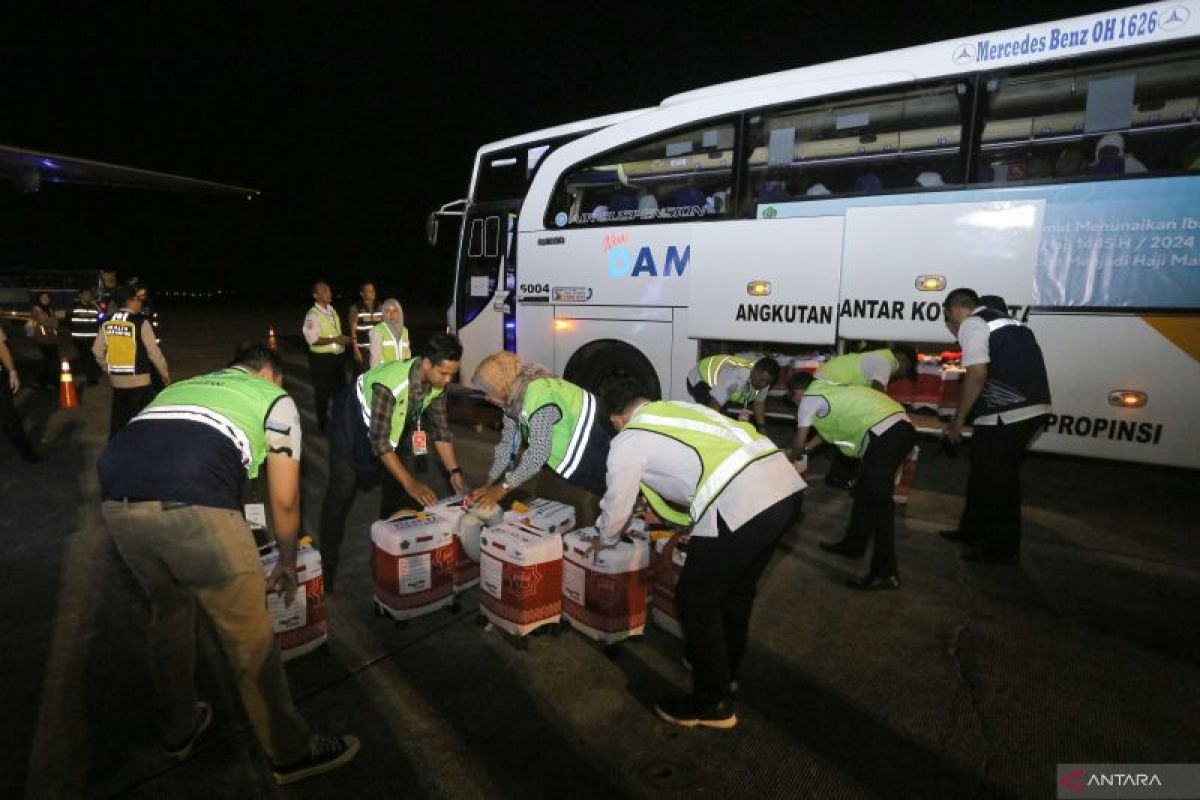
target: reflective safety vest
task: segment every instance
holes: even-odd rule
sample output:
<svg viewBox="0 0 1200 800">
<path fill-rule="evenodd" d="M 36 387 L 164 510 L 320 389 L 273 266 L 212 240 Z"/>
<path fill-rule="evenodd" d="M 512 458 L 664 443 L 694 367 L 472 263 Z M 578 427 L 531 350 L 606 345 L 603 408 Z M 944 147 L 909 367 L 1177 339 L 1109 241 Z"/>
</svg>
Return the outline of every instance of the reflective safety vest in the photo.
<svg viewBox="0 0 1200 800">
<path fill-rule="evenodd" d="M 77 339 L 84 338 L 93 339 L 98 335 L 100 310 L 96 304 L 92 303 L 88 305 L 78 304 L 72 308 L 70 321 L 71 337 Z"/>
<path fill-rule="evenodd" d="M 149 405 L 132 420 L 131 424 L 143 421 L 166 420 L 188 421 L 208 426 L 227 438 L 236 448 L 249 478 L 255 478 L 267 454 L 265 421 L 276 402 L 287 394 L 284 390 L 267 379 L 239 368 L 229 368 L 172 384 L 163 389 Z"/>
<path fill-rule="evenodd" d="M 372 395 L 376 384 L 383 385 L 392 393 L 396 400 L 392 416 L 389 434 L 389 440 L 393 448 L 398 447 L 406 424 L 409 404 L 409 374 L 419 359 L 409 359 L 379 364 L 357 378 L 356 389 L 363 420 L 369 430 L 370 424 Z M 420 411 L 424 412 L 437 397 L 442 394 L 443 389 L 432 388 L 425 395 Z"/>
<path fill-rule="evenodd" d="M 845 455 L 856 458 L 861 455 L 868 431 L 875 425 L 894 414 L 905 413 L 902 406 L 884 393 L 865 386 L 845 386 L 817 380 L 811 383 L 804 395 L 824 398 L 830 407 L 827 413 L 814 419 L 813 425 L 824 440 L 834 445 Z"/>
<path fill-rule="evenodd" d="M 696 404 L 671 401 L 658 401 L 645 404 L 634 413 L 625 428 L 650 431 L 678 441 L 694 450 L 700 458 L 702 466 L 701 476 L 693 494 L 687 515 L 673 508 L 651 487 L 642 482 L 641 489 L 656 512 L 664 518 L 681 525 L 696 524 L 729 483 L 754 462 L 780 451 L 769 438 L 760 434 L 749 424 L 733 420 L 709 408 Z"/>
<path fill-rule="evenodd" d="M 409 335 L 407 327 L 403 327 L 400 339 L 396 339 L 387 323 L 380 322 L 373 327 L 379 334 L 382 343 L 380 365 L 392 361 L 411 358 Z"/>
<path fill-rule="evenodd" d="M 705 358 L 700 361 L 697 368 L 702 381 L 712 388 L 716 388 L 719 384 L 721 371 L 726 368 L 744 369 L 749 372 L 753 369 L 755 362 L 730 355 L 718 355 Z M 729 402 L 746 406 L 757 397 L 758 390 L 754 388 L 747 377 L 746 381 L 729 393 Z"/>
<path fill-rule="evenodd" d="M 109 374 L 120 375 L 149 374 L 151 366 L 150 359 L 141 342 L 141 328 L 146 319 L 142 314 L 122 310 L 116 312 L 100 326 L 100 333 L 105 337 L 107 370 Z"/>
<path fill-rule="evenodd" d="M 528 384 L 523 400 L 519 422 L 523 439 L 528 444 L 530 435 L 530 420 L 538 411 L 547 406 L 557 407 L 561 418 L 553 425 L 552 432 L 551 451 L 546 466 L 566 479 L 573 476 L 581 461 L 590 439 L 596 420 L 597 402 L 595 396 L 573 383 L 557 378 L 536 378 Z"/>
<path fill-rule="evenodd" d="M 369 335 L 372 328 L 383 321 L 383 313 L 381 307 L 373 311 L 369 311 L 358 309 L 355 322 L 355 335 L 357 343 L 361 349 L 369 346 Z"/>
<path fill-rule="evenodd" d="M 870 386 L 870 381 L 863 375 L 861 365 L 866 356 L 881 356 L 886 358 L 890 365 L 890 373 L 894 373 L 898 367 L 898 363 L 892 351 L 888 349 L 879 350 L 845 355 L 833 358 L 818 369 L 815 374 L 816 378 L 831 384 L 847 385 Z"/>
<path fill-rule="evenodd" d="M 327 312 L 314 304 L 311 310 L 316 313 L 319 324 L 319 338 L 332 338 L 342 335 L 339 316 L 331 305 Z M 343 345 L 336 343 L 331 343 L 320 345 L 309 345 L 310 352 L 320 354 L 341 354 L 344 350 Z"/>
</svg>

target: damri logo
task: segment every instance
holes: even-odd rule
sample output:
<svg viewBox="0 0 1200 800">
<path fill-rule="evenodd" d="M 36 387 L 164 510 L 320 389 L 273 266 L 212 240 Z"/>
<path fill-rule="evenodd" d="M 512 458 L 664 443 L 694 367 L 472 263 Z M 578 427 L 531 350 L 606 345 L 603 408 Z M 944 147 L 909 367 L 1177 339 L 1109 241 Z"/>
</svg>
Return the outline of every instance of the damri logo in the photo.
<svg viewBox="0 0 1200 800">
<path fill-rule="evenodd" d="M 977 51 L 975 45 L 970 43 L 964 43 L 955 48 L 952 58 L 955 65 L 965 65 L 976 61 Z"/>
<path fill-rule="evenodd" d="M 680 248 L 675 245 L 667 246 L 656 259 L 654 250 L 649 246 L 642 246 L 634 252 L 628 244 L 628 234 L 604 236 L 604 248 L 607 254 L 607 264 L 608 274 L 613 278 L 636 277 L 644 275 L 655 277 L 683 276 L 690 261 L 690 245 Z"/>
</svg>

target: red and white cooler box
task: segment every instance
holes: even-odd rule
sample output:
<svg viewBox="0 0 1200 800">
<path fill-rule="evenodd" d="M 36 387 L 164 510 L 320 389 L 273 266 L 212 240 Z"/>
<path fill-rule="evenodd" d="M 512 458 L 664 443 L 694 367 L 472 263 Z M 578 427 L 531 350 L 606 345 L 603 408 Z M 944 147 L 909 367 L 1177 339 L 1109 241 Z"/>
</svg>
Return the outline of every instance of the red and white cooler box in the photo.
<svg viewBox="0 0 1200 800">
<path fill-rule="evenodd" d="M 324 587 L 320 554 L 311 544 L 311 539 L 304 537 L 300 542 L 297 552 L 297 593 L 291 605 L 285 605 L 283 594 L 267 591 L 266 604 L 283 660 L 289 660 L 315 650 L 327 641 L 328 637 Z M 265 575 L 269 577 L 279 562 L 279 550 L 271 546 L 261 551 L 261 559 Z"/>
<path fill-rule="evenodd" d="M 484 528 L 480 538 L 480 610 L 490 622 L 512 635 L 523 636 L 544 625 L 559 623 L 562 610 L 563 539 L 560 534 L 546 532 L 520 524 L 504 523 L 495 527 Z"/>
<path fill-rule="evenodd" d="M 652 535 L 651 546 L 655 548 L 656 552 L 652 574 L 651 595 L 651 618 L 657 626 L 679 638 L 683 638 L 676 602 L 676 588 L 686 561 L 686 549 L 688 533 L 674 533 L 668 537 Z"/>
<path fill-rule="evenodd" d="M 473 519 L 463 508 L 464 495 L 456 494 L 426 508 L 426 512 L 434 514 L 449 522 L 453 533 L 455 552 L 455 558 L 453 576 L 453 589 L 456 594 L 479 584 L 478 547 L 478 532 L 483 523 Z M 464 537 L 470 541 L 464 543 Z"/>
<path fill-rule="evenodd" d="M 398 620 L 405 620 L 424 615 L 453 604 L 456 549 L 451 522 L 441 513 L 402 511 L 387 519 L 379 520 L 371 526 L 372 552 L 372 567 L 376 609 Z"/>
<path fill-rule="evenodd" d="M 620 541 L 616 546 L 598 551 L 593 558 L 590 540 L 576 532 L 563 535 L 564 557 L 562 568 L 562 611 L 572 627 L 594 640 L 609 644 L 644 633 L 648 601 L 650 548 L 648 542 L 639 538 Z"/>
<path fill-rule="evenodd" d="M 912 483 L 915 473 L 919 452 L 919 447 L 915 445 L 902 462 L 897 472 L 894 480 L 893 501 L 898 504 L 907 504 Z"/>
<path fill-rule="evenodd" d="M 514 502 L 510 511 L 505 512 L 503 521 L 523 525 L 550 533 L 564 534 L 575 529 L 576 519 L 575 508 L 571 505 L 546 499 L 536 498 L 527 503 Z"/>
</svg>

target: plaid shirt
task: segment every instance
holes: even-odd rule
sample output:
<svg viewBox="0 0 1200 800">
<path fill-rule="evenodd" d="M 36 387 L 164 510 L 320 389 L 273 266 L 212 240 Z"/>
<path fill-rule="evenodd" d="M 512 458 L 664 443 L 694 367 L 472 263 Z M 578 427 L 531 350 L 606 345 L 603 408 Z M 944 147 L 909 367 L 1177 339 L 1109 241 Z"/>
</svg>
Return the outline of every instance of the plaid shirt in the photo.
<svg viewBox="0 0 1200 800">
<path fill-rule="evenodd" d="M 378 457 L 393 449 L 390 438 L 392 420 L 396 405 L 396 399 L 390 390 L 381 384 L 374 384 L 372 392 L 368 436 L 372 452 Z M 449 428 L 446 407 L 446 395 L 444 392 L 434 400 L 424 412 L 426 429 L 433 442 L 451 442 L 454 438 Z M 408 406 L 405 430 L 413 426 L 421 415 L 420 409 L 426 395 L 432 387 L 419 381 L 420 360 L 413 365 L 409 375 Z"/>
</svg>

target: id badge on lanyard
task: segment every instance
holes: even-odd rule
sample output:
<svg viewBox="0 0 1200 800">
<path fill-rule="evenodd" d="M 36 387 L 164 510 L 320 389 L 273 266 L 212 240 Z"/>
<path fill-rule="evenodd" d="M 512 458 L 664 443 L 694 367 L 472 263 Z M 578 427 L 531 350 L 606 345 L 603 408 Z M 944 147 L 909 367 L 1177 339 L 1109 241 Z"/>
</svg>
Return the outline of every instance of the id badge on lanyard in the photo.
<svg viewBox="0 0 1200 800">
<path fill-rule="evenodd" d="M 421 419 L 418 416 L 417 424 L 417 428 L 412 434 L 411 445 L 412 443 L 412 451 L 415 456 L 423 456 L 427 454 L 427 434 L 422 429 Z"/>
</svg>

